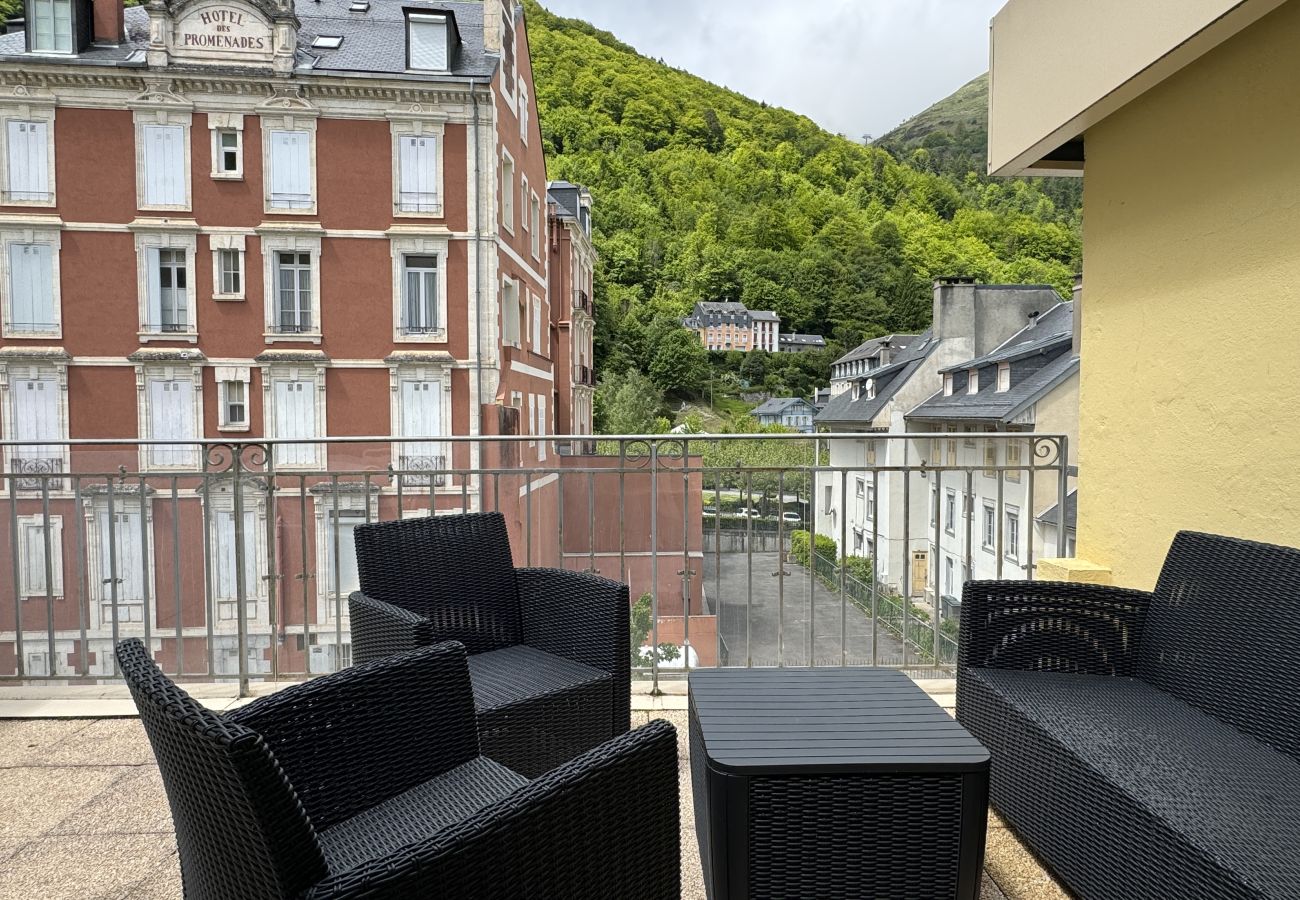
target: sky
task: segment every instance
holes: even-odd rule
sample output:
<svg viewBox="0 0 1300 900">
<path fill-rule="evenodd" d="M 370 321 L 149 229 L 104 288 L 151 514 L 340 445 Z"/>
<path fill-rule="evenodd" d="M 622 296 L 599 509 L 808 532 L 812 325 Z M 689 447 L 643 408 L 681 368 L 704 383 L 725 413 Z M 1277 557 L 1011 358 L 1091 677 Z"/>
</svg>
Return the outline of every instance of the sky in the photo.
<svg viewBox="0 0 1300 900">
<path fill-rule="evenodd" d="M 988 69 L 988 22 L 1006 0 L 542 0 L 543 5 L 559 15 L 585 19 L 652 57 L 757 99 L 807 115 L 823 127 L 856 139 L 868 134 L 877 138 Z"/>
</svg>

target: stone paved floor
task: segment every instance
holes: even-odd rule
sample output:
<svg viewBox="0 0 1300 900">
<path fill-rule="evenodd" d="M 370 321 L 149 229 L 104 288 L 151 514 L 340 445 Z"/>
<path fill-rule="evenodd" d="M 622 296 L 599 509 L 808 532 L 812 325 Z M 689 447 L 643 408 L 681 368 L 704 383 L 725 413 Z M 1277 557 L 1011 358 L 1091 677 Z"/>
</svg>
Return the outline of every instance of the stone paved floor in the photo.
<svg viewBox="0 0 1300 900">
<path fill-rule="evenodd" d="M 169 813 L 158 773 L 139 721 L 132 719 L 0 719 L 0 899 L 91 898 L 106 900 L 150 900 L 180 897 L 180 883 Z M 983 900 L 1064 900 L 1065 895 L 1055 887 L 1005 828 L 991 820 Z M 704 900 L 695 836 L 688 769 L 686 764 L 685 711 L 634 711 L 634 725 L 658 716 L 672 721 L 678 728 L 682 809 L 683 899 Z"/>
</svg>

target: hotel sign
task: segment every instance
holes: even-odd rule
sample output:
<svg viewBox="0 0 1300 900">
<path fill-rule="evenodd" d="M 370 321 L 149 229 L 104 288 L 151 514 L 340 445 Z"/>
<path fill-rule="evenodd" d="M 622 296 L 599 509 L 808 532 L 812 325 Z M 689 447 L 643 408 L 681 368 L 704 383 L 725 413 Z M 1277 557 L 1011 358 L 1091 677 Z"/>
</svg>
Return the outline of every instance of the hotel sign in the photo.
<svg viewBox="0 0 1300 900">
<path fill-rule="evenodd" d="M 214 62 L 219 58 L 245 63 L 254 60 L 270 60 L 274 50 L 272 26 L 248 5 L 228 3 L 195 4 L 175 23 L 171 45 L 171 53 L 175 58 L 195 57 Z"/>
</svg>

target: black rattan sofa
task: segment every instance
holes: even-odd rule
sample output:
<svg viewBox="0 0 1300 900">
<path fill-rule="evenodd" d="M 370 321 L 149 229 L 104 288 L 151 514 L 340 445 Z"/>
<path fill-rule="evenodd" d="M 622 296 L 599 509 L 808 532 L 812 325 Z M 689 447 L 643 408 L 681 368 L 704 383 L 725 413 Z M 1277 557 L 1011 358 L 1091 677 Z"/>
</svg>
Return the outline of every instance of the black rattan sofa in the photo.
<svg viewBox="0 0 1300 900">
<path fill-rule="evenodd" d="M 174 821 L 185 896 L 191 900 L 281 898 L 634 898 L 678 900 L 680 888 L 677 746 L 673 726 L 660 720 L 626 733 L 533 781 L 481 755 L 464 648 L 451 642 L 417 650 L 296 685 L 223 716 L 202 707 L 161 673 L 140 640 L 121 642 L 116 653 L 159 764 Z"/>
<path fill-rule="evenodd" d="M 471 655 L 469 662 L 484 754 L 532 778 L 630 728 L 630 610 L 627 586 L 594 575 L 555 569 L 514 567 L 505 519 L 498 513 L 478 513 L 371 524 L 355 529 L 360 590 L 349 598 L 353 659 L 362 662 L 449 639 L 462 643 Z"/>
<path fill-rule="evenodd" d="M 956 716 L 992 752 L 991 803 L 1035 855 L 1078 897 L 1123 900 L 1300 898 L 1300 550 L 1184 531 L 1176 537 L 1153 593 L 1091 585 L 1021 582 L 971 582 L 963 592 Z"/>
</svg>

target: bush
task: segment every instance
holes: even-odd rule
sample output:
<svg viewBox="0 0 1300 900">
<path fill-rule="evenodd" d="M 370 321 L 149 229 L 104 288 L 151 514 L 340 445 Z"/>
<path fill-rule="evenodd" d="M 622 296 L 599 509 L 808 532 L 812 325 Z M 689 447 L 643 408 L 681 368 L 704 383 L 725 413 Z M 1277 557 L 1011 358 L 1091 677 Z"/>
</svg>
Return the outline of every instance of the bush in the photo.
<svg viewBox="0 0 1300 900">
<path fill-rule="evenodd" d="M 681 655 L 681 648 L 669 643 L 661 643 L 657 649 L 642 647 L 643 643 L 650 634 L 653 627 L 652 609 L 653 599 L 649 592 L 642 594 L 632 605 L 630 621 L 631 657 L 630 661 L 633 668 L 650 667 L 655 661 L 664 662 L 672 662 Z"/>
</svg>

